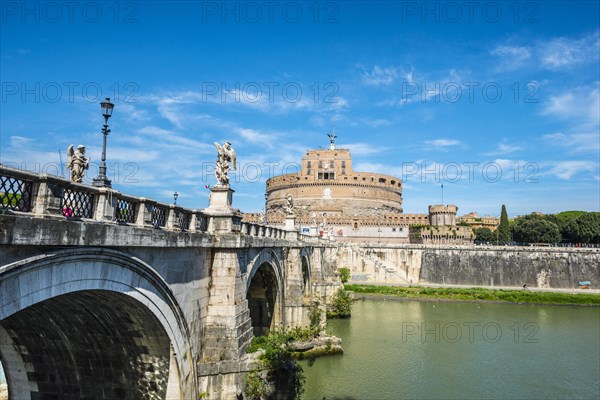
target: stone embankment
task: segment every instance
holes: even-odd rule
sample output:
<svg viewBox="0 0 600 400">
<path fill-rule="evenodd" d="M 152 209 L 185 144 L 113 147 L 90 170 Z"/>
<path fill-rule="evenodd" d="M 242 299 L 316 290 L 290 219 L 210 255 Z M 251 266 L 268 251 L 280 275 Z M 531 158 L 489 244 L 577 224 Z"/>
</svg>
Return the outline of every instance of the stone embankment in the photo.
<svg viewBox="0 0 600 400">
<path fill-rule="evenodd" d="M 531 288 L 558 289 L 577 289 L 579 281 L 591 281 L 593 286 L 598 285 L 600 278 L 600 248 L 529 247 L 505 246 L 443 246 L 421 245 L 391 245 L 371 246 L 367 244 L 360 247 L 347 245 L 339 245 L 337 259 L 337 268 L 349 268 L 351 272 L 350 283 L 384 285 L 407 284 L 456 285 L 490 287 L 522 287 L 525 283 Z"/>
</svg>

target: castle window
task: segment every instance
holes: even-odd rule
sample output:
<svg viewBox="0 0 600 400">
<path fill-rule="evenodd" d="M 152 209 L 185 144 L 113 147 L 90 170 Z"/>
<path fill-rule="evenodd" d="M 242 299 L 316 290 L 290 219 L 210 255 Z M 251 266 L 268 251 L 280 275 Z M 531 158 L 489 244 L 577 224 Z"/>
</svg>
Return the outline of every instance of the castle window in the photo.
<svg viewBox="0 0 600 400">
<path fill-rule="evenodd" d="M 385 183 L 386 181 L 386 179 L 384 178 L 379 178 L 379 183 Z"/>
<path fill-rule="evenodd" d="M 310 167 L 307 171 L 307 175 L 311 175 L 311 170 Z"/>
<path fill-rule="evenodd" d="M 346 171 L 345 168 L 342 168 L 341 174 L 344 175 L 346 175 Z"/>
<path fill-rule="evenodd" d="M 318 167 L 321 168 L 323 167 L 323 165 L 322 161 L 319 161 L 318 163 Z"/>
<path fill-rule="evenodd" d="M 318 175 L 318 179 L 321 180 L 331 180 L 335 179 L 335 174 L 332 172 L 324 172 L 326 173 L 319 172 Z"/>
<path fill-rule="evenodd" d="M 341 163 L 342 168 L 345 168 L 346 167 L 346 163 L 347 162 L 343 161 Z"/>
<path fill-rule="evenodd" d="M 311 167 L 311 161 L 307 161 L 307 168 L 310 169 Z"/>
</svg>

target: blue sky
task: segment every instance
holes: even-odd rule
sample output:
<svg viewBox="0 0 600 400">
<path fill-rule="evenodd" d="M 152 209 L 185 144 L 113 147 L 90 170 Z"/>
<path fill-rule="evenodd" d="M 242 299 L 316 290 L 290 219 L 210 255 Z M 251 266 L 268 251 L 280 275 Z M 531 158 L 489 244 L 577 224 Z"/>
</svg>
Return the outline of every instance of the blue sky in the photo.
<svg viewBox="0 0 600 400">
<path fill-rule="evenodd" d="M 1 43 L 0 163 L 60 175 L 59 156 L 71 144 L 84 144 L 93 164 L 86 180 L 94 178 L 102 147 L 100 100 L 108 96 L 116 102 L 107 149 L 107 162 L 114 189 L 171 203 L 173 191 L 179 192 L 178 204 L 193 208 L 207 207 L 207 185 L 216 183 L 211 171 L 216 155 L 212 142 L 230 140 L 238 155 L 239 173 L 232 176 L 235 206 L 244 211 L 258 211 L 263 207 L 264 181 L 272 175 L 295 171 L 305 150 L 329 145 L 326 134 L 335 128 L 338 146 L 352 149 L 355 170 L 387 173 L 404 179 L 404 212 L 426 212 L 427 205 L 441 203 L 440 185 L 444 184 L 444 202 L 459 205 L 459 214 L 470 212 L 498 215 L 504 202 L 511 216 L 538 211 L 548 213 L 574 209 L 600 211 L 600 59 L 599 3 L 595 1 L 548 2 L 414 2 L 410 1 L 266 2 L 135 1 L 107 2 L 2 2 Z"/>
</svg>

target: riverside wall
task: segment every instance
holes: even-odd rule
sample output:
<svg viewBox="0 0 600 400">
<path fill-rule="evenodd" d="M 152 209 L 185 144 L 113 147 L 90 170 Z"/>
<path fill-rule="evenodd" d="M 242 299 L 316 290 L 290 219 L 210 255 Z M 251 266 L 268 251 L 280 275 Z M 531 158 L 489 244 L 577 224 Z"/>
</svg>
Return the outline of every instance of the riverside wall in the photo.
<svg viewBox="0 0 600 400">
<path fill-rule="evenodd" d="M 529 287 L 550 288 L 578 288 L 578 281 L 591 281 L 594 289 L 600 284 L 600 248 L 585 248 L 486 246 L 445 246 L 409 245 L 400 246 L 340 245 L 338 249 L 338 268 L 346 267 L 351 269 L 351 283 L 380 284 L 423 284 L 466 285 L 487 287 L 498 286 L 521 286 L 526 283 Z"/>
</svg>

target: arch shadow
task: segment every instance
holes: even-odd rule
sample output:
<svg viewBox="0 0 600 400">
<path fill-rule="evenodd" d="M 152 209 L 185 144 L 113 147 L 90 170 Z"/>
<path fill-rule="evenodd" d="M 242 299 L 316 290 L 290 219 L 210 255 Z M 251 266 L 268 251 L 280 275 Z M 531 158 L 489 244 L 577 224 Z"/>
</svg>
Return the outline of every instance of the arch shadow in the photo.
<svg viewBox="0 0 600 400">
<path fill-rule="evenodd" d="M 193 361 L 189 330 L 184 315 L 168 285 L 151 266 L 137 258 L 119 251 L 103 248 L 79 248 L 58 251 L 25 259 L 0 268 L 0 332 L 9 339 L 0 349 L 10 393 L 19 399 L 21 394 L 36 392 L 44 398 L 80 398 L 84 390 L 87 397 L 96 398 L 116 397 L 121 398 L 137 398 L 125 388 L 105 387 L 83 388 L 90 378 L 108 384 L 119 380 L 119 368 L 112 368 L 120 365 L 124 374 L 135 369 L 132 365 L 119 364 L 122 358 L 129 359 L 128 363 L 141 363 L 136 370 L 158 377 L 145 383 L 152 392 L 167 395 L 166 380 L 162 387 L 157 381 L 171 379 L 169 392 L 185 398 L 196 386 L 196 369 Z M 35 349 L 35 342 L 19 339 L 19 333 L 30 332 L 48 335 L 42 339 L 46 346 L 56 346 L 42 355 L 28 354 L 25 348 Z M 24 342 L 25 351 L 15 355 L 13 350 L 18 348 Z M 85 352 L 91 360 L 87 364 L 82 361 Z M 53 356 L 61 352 L 66 353 L 63 357 Z M 179 382 L 173 390 L 175 378 Z M 68 371 L 69 366 L 77 371 Z"/>
<path fill-rule="evenodd" d="M 251 263 L 252 266 L 247 276 L 246 285 L 246 298 L 248 306 L 254 336 L 264 335 L 271 329 L 277 326 L 284 326 L 285 322 L 284 320 L 285 316 L 284 311 L 285 297 L 284 272 L 280 261 L 275 252 L 271 249 L 264 249 L 257 255 Z"/>
</svg>

